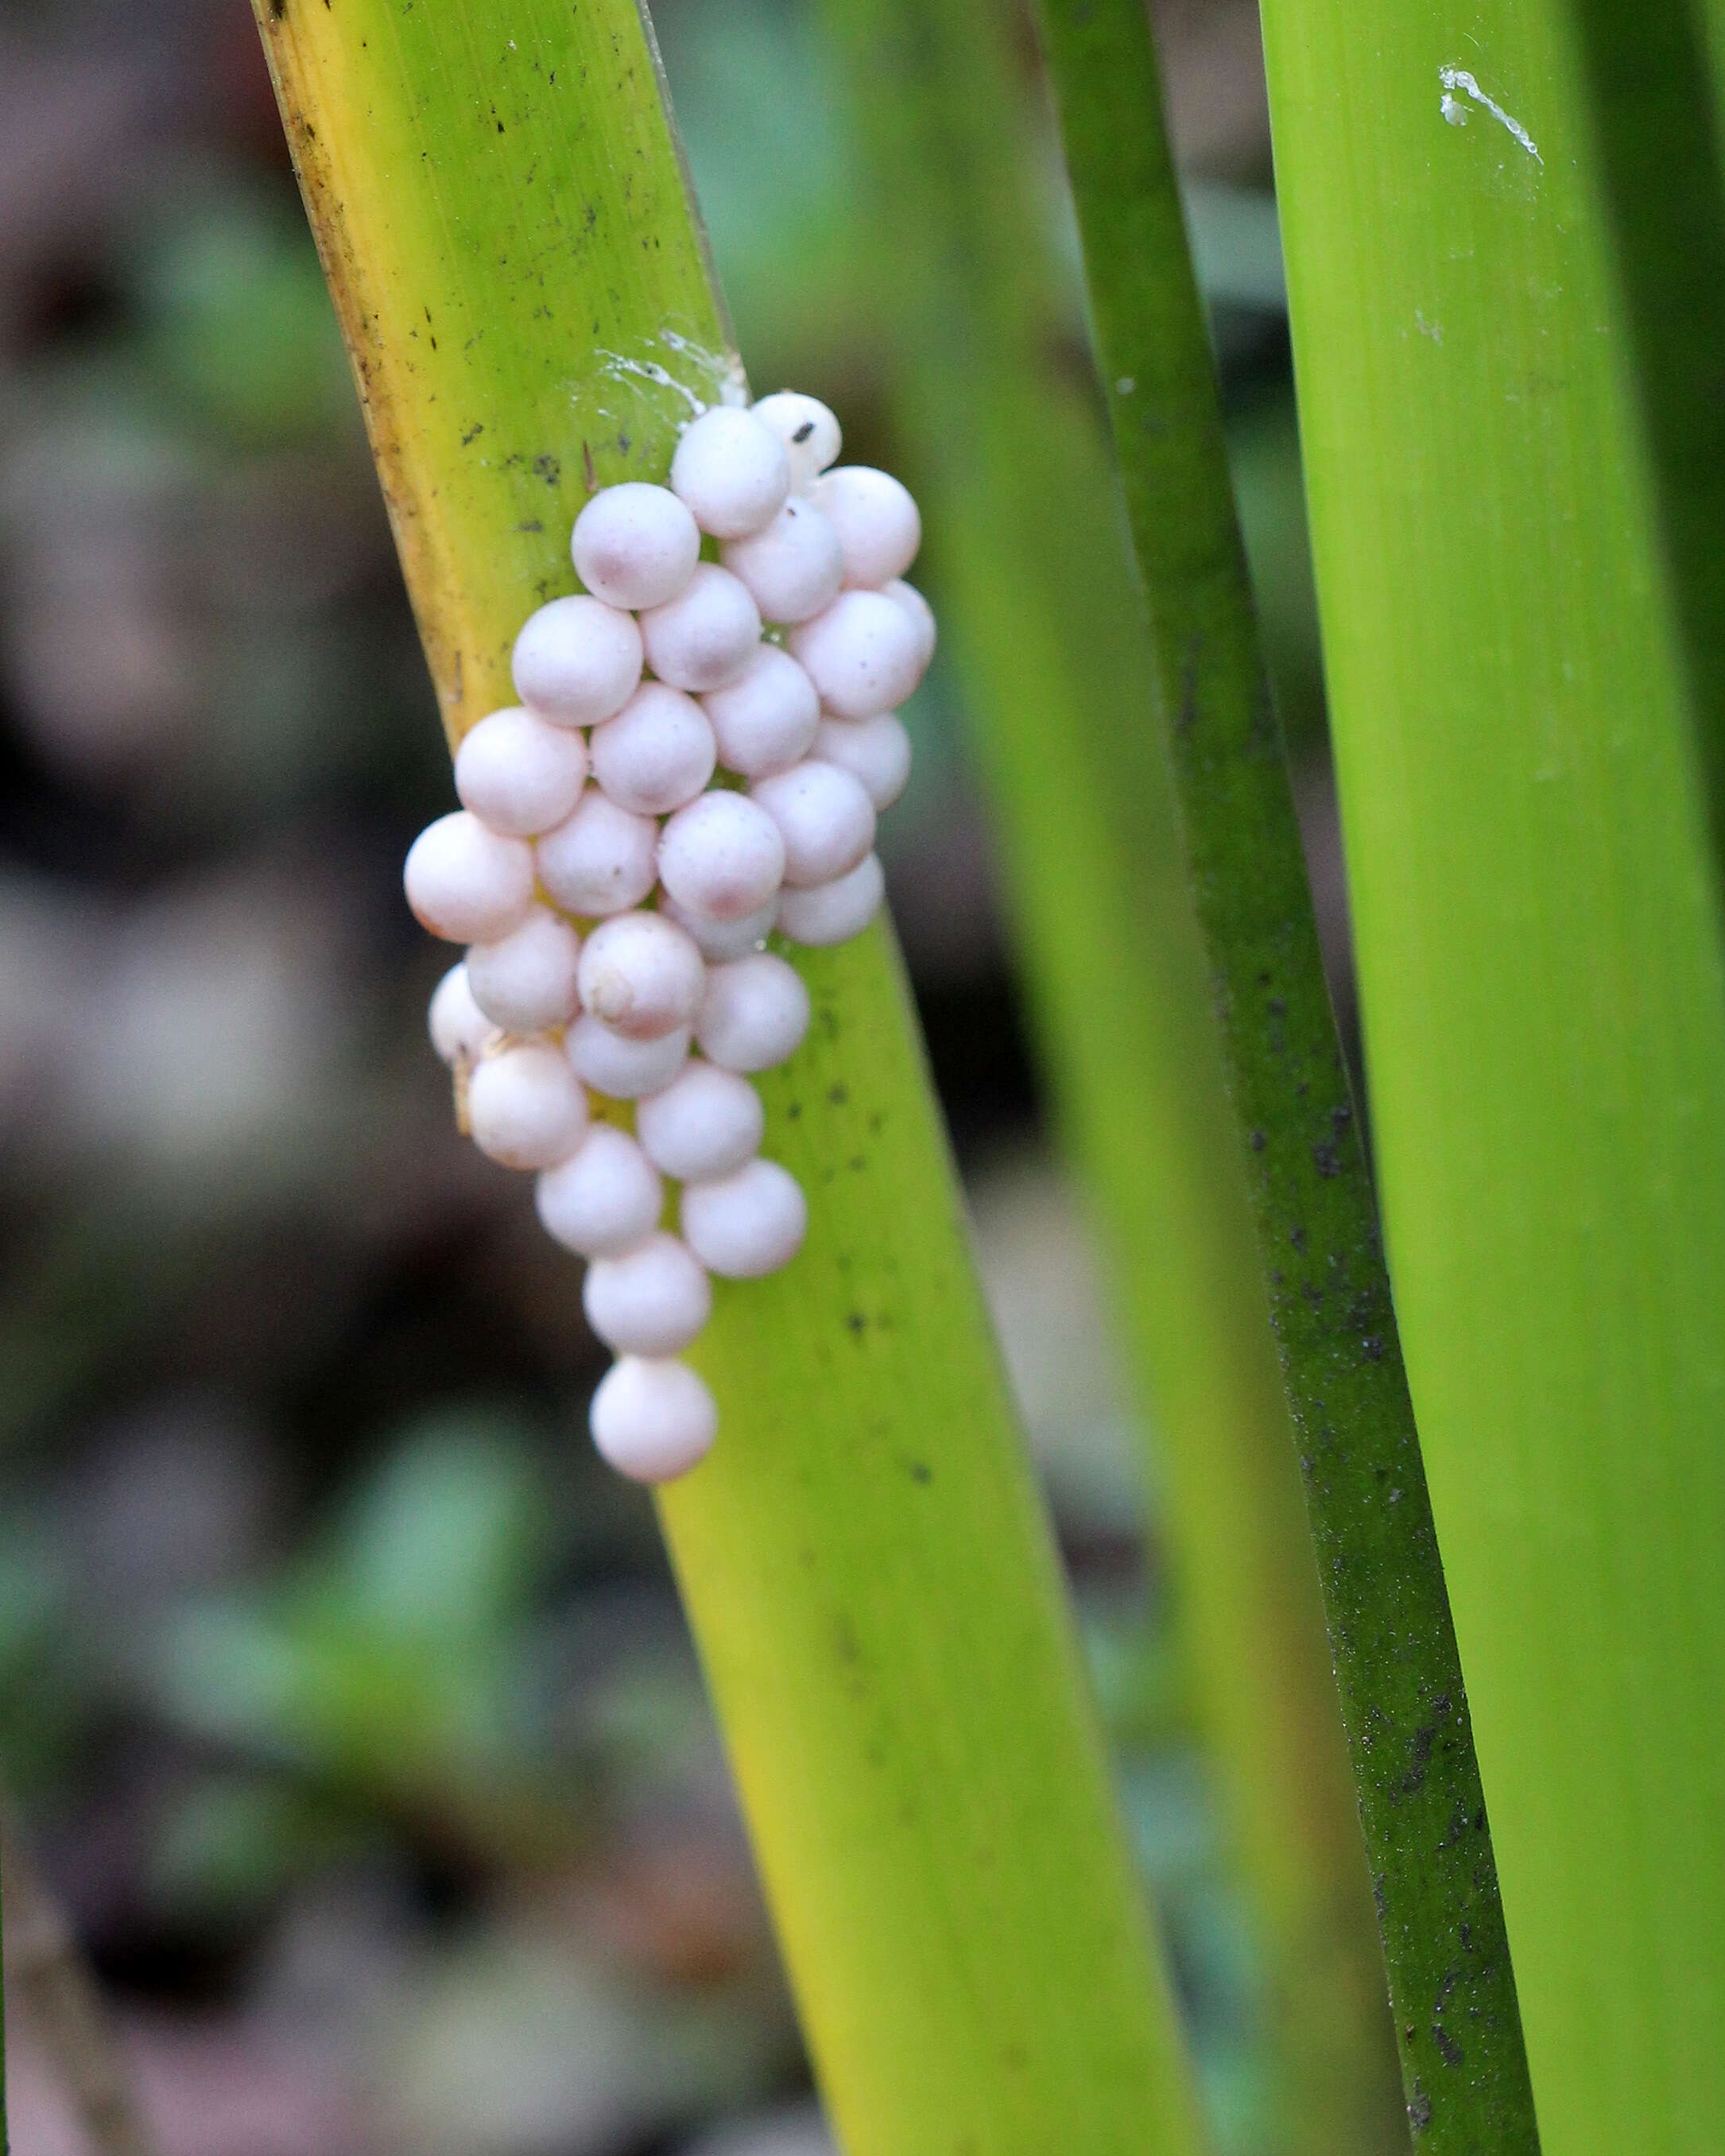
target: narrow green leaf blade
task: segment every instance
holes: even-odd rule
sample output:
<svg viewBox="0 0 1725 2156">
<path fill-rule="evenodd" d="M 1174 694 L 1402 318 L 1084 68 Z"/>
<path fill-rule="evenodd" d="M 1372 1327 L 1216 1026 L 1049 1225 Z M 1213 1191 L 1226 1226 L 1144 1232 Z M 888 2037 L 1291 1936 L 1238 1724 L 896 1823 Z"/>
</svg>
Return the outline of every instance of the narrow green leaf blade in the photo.
<svg viewBox="0 0 1725 2156">
<path fill-rule="evenodd" d="M 1717 1587 L 1724 1531 L 1725 982 L 1707 799 L 1717 696 L 1716 579 L 1719 348 L 1696 327 L 1718 309 L 1717 171 L 1676 8 L 1491 0 L 1466 24 L 1422 0 L 1380 8 L 1370 38 L 1334 0 L 1271 1 L 1265 16 L 1316 555 L 1354 905 L 1378 1152 L 1400 1313 L 1486 1774 L 1543 2132 L 1553 2156 L 1717 2148 L 1725 2080 L 1716 2021 L 1725 1995 L 1725 1603 Z"/>
</svg>

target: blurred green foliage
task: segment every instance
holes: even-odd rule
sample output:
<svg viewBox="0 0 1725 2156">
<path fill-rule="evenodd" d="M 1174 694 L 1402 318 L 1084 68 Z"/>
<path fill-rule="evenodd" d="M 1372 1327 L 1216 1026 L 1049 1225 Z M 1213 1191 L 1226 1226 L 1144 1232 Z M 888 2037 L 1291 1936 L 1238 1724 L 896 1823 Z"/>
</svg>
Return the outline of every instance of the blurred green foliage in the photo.
<svg viewBox="0 0 1725 2156">
<path fill-rule="evenodd" d="M 404 1436 L 325 1534 L 264 1589 L 208 1599 L 176 1612 L 155 1658 L 162 1707 L 189 1734 L 287 1768 L 313 1788 L 387 1814 L 396 1810 L 432 1835 L 473 1833 L 508 1846 L 527 1826 L 514 1815 L 533 1781 L 534 1727 L 522 1693 L 528 1662 L 527 1622 L 551 1553 L 542 1476 L 517 1425 L 447 1411 Z M 567 1800 L 546 1789 L 542 1830 L 552 1848 L 577 1830 Z"/>
<path fill-rule="evenodd" d="M 193 424 L 222 434 L 242 449 L 354 438 L 357 413 L 349 373 L 320 265 L 290 203 L 228 183 L 215 185 L 167 214 L 128 266 L 139 317 L 139 362 L 171 406 Z"/>
</svg>

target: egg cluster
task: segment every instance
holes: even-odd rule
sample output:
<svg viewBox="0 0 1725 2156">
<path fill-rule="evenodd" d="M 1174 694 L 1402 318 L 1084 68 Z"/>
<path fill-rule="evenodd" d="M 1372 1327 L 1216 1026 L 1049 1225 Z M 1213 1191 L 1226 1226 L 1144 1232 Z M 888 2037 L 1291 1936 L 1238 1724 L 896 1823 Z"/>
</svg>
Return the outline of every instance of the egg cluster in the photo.
<svg viewBox="0 0 1725 2156">
<path fill-rule="evenodd" d="M 462 808 L 433 823 L 409 850 L 404 880 L 411 909 L 433 934 L 470 946 L 434 993 L 429 1019 L 434 1045 L 455 1073 L 462 1121 L 481 1150 L 506 1166 L 537 1172 L 536 1210 L 551 1235 L 588 1261 L 583 1300 L 592 1326 L 618 1357 L 593 1399 L 592 1434 L 608 1461 L 638 1480 L 665 1481 L 692 1468 L 714 1441 L 717 1410 L 701 1378 L 678 1358 L 710 1315 L 710 1276 L 758 1278 L 794 1257 L 807 1227 L 805 1196 L 787 1169 L 759 1156 L 764 1111 L 750 1078 L 792 1055 L 810 1022 L 809 995 L 793 967 L 763 946 L 770 931 L 802 946 L 837 944 L 866 927 L 882 901 L 875 822 L 908 778 L 911 746 L 895 710 L 922 677 L 936 640 L 931 609 L 903 578 L 921 542 L 920 516 L 907 490 L 884 471 L 836 465 L 840 429 L 824 404 L 789 392 L 706 412 L 683 429 L 665 486 L 630 482 L 594 493 L 574 523 L 571 552 L 584 593 L 552 600 L 526 621 L 512 651 L 516 705 L 480 719 L 459 742 L 454 770 Z M 680 1186 L 675 1235 L 662 1226 L 666 1179 Z"/>
</svg>

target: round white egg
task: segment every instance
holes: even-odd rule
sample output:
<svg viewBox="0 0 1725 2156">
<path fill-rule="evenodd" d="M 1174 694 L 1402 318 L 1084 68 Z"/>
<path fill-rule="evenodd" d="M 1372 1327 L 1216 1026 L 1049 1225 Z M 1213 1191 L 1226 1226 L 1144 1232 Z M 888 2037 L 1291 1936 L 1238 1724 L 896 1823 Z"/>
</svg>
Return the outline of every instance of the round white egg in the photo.
<svg viewBox="0 0 1725 2156">
<path fill-rule="evenodd" d="M 517 1169 L 547 1169 L 567 1158 L 579 1144 L 588 1122 L 586 1096 L 561 1050 L 552 1043 L 531 1041 L 505 1048 L 482 1059 L 473 1069 L 467 1088 L 467 1113 L 471 1136 L 480 1150 L 503 1165 Z"/>
<path fill-rule="evenodd" d="M 522 706 L 497 711 L 483 718 L 464 736 L 454 755 L 454 785 L 463 804 L 496 834 L 523 838 L 536 836 L 562 821 L 572 809 L 583 789 L 588 767 L 587 743 L 578 730 L 547 722 Z"/>
<path fill-rule="evenodd" d="M 835 764 L 811 758 L 789 770 L 753 783 L 750 796 L 773 819 L 784 844 L 786 885 L 800 886 L 829 882 L 853 868 L 873 846 L 876 826 L 875 810 L 860 779 Z"/>
<path fill-rule="evenodd" d="M 837 716 L 858 721 L 893 710 L 911 694 L 922 675 L 922 638 L 908 608 L 876 590 L 845 590 L 819 615 L 790 629 L 788 647 L 810 675 L 824 706 Z"/>
<path fill-rule="evenodd" d="M 536 906 L 506 937 L 470 947 L 466 962 L 469 988 L 476 1004 L 498 1026 L 512 1034 L 533 1034 L 563 1026 L 574 1016 L 578 1006 L 577 977 L 580 945 L 576 932 L 563 918 L 542 906 Z"/>
<path fill-rule="evenodd" d="M 725 1278 L 747 1279 L 763 1277 L 788 1264 L 801 1248 L 808 1227 L 808 1204 L 797 1179 L 778 1163 L 756 1158 L 728 1176 L 712 1182 L 685 1185 L 680 1199 L 680 1219 L 684 1240 L 705 1267 Z"/>
<path fill-rule="evenodd" d="M 637 1244 L 656 1227 L 664 1204 L 660 1176 L 634 1139 L 606 1122 L 593 1122 L 577 1149 L 561 1163 L 538 1176 L 534 1202 L 542 1224 L 556 1241 L 589 1260 L 621 1250 Z"/>
<path fill-rule="evenodd" d="M 867 466 L 841 466 L 827 472 L 810 488 L 809 500 L 824 512 L 838 537 L 843 563 L 843 582 L 847 587 L 877 589 L 904 574 L 916 557 L 922 536 L 920 515 L 911 493 L 891 475 Z"/>
<path fill-rule="evenodd" d="M 740 538 L 759 531 L 770 521 L 789 494 L 792 472 L 784 445 L 773 430 L 747 409 L 719 405 L 691 422 L 681 434 L 673 456 L 670 476 L 671 489 L 690 510 L 701 529 L 722 540 Z"/>
<path fill-rule="evenodd" d="M 820 726 L 812 753 L 815 758 L 850 772 L 862 785 L 877 814 L 900 798 L 909 779 L 912 760 L 911 742 L 902 723 L 895 714 L 882 714 L 862 721 L 828 718 Z"/>
<path fill-rule="evenodd" d="M 588 501 L 575 521 L 570 546 L 574 567 L 588 592 L 614 608 L 634 610 L 653 607 L 675 597 L 686 584 L 699 557 L 701 534 L 690 510 L 665 487 L 639 482 L 627 482 L 600 490 Z"/>
<path fill-rule="evenodd" d="M 679 1361 L 625 1356 L 619 1360 L 596 1389 L 590 1410 L 590 1425 L 596 1448 L 614 1470 L 649 1485 L 670 1481 L 694 1469 L 711 1449 L 718 1428 L 717 1409 L 708 1389 L 696 1373 Z"/>
<path fill-rule="evenodd" d="M 764 1130 L 764 1109 L 755 1088 L 746 1077 L 707 1061 L 691 1061 L 666 1090 L 639 1101 L 636 1110 L 636 1137 L 649 1159 L 666 1174 L 682 1182 L 707 1181 L 732 1173 L 757 1152 Z"/>
<path fill-rule="evenodd" d="M 680 906 L 668 892 L 662 894 L 659 909 L 687 932 L 709 963 L 723 963 L 737 959 L 760 947 L 776 924 L 781 895 L 777 894 L 757 911 L 735 921 L 720 921 Z"/>
<path fill-rule="evenodd" d="M 754 599 L 739 579 L 718 565 L 701 562 L 680 595 L 639 617 L 647 665 L 661 683 L 696 694 L 721 687 L 741 676 L 760 639 L 761 619 Z"/>
<path fill-rule="evenodd" d="M 428 1029 L 434 1049 L 440 1060 L 452 1067 L 460 1060 L 474 1061 L 499 1031 L 496 1024 L 480 1008 L 473 997 L 465 963 L 459 963 L 444 974 L 431 999 L 428 1013 Z"/>
<path fill-rule="evenodd" d="M 784 445 L 791 469 L 793 489 L 798 492 L 806 491 L 818 476 L 835 461 L 842 448 L 842 434 L 835 414 L 820 400 L 800 393 L 783 390 L 758 399 L 752 408 L 755 417 L 773 431 Z"/>
<path fill-rule="evenodd" d="M 465 942 L 491 940 L 506 934 L 524 917 L 533 899 L 533 850 L 521 839 L 493 833 L 470 811 L 462 810 L 439 818 L 415 839 L 404 864 L 403 886 L 409 906 L 424 927 L 444 940 Z"/>
<path fill-rule="evenodd" d="M 591 742 L 593 778 L 608 798 L 632 814 L 657 816 L 679 808 L 701 793 L 716 767 L 716 750 L 712 727 L 701 706 L 688 695 L 657 681 L 645 681 L 619 715 L 593 729 Z"/>
<path fill-rule="evenodd" d="M 670 1084 L 687 1060 L 693 1029 L 685 1024 L 655 1039 L 642 1040 L 621 1034 L 589 1014 L 583 1014 L 566 1030 L 564 1050 L 578 1077 L 596 1093 L 616 1101 L 628 1101 L 659 1091 Z"/>
<path fill-rule="evenodd" d="M 698 948 L 683 929 L 658 914 L 633 911 L 612 916 L 593 929 L 586 940 L 577 970 L 582 1010 L 629 1039 L 656 1040 L 691 1022 L 700 1006 L 706 982 L 706 966 Z"/>
<path fill-rule="evenodd" d="M 780 646 L 761 642 L 737 681 L 706 695 L 701 701 L 715 733 L 720 764 L 744 778 L 763 777 L 799 762 L 812 745 L 821 718 L 819 694 L 803 669 Z"/>
<path fill-rule="evenodd" d="M 808 989 L 793 968 L 776 954 L 761 952 L 711 968 L 696 1025 L 696 1038 L 705 1056 L 721 1067 L 747 1075 L 778 1066 L 793 1055 L 807 1033 L 812 1010 Z"/>
<path fill-rule="evenodd" d="M 558 906 L 579 918 L 613 915 L 639 905 L 651 892 L 655 880 L 659 827 L 655 820 L 622 808 L 596 788 L 589 788 L 564 823 L 540 838 L 535 849 L 539 880 Z"/>
<path fill-rule="evenodd" d="M 879 857 L 872 852 L 846 875 L 826 884 L 786 890 L 781 896 L 778 925 L 787 938 L 804 947 L 824 947 L 846 942 L 865 928 L 879 911 L 885 896 L 884 875 Z"/>
<path fill-rule="evenodd" d="M 590 596 L 577 594 L 553 599 L 531 614 L 516 638 L 511 660 L 513 680 L 521 701 L 549 722 L 581 728 L 599 722 L 623 707 L 639 680 L 643 662 L 641 631 L 633 616 Z"/>
<path fill-rule="evenodd" d="M 583 1306 L 593 1329 L 615 1353 L 656 1357 L 674 1354 L 696 1340 L 711 1312 L 711 1291 L 706 1272 L 682 1241 L 662 1229 L 628 1250 L 591 1262 L 583 1286 Z"/>
<path fill-rule="evenodd" d="M 823 610 L 836 595 L 845 580 L 845 558 L 839 534 L 829 520 L 806 497 L 792 495 L 762 530 L 745 539 L 727 542 L 721 550 L 722 564 L 748 587 L 763 620 L 777 624 L 800 622 Z"/>
<path fill-rule="evenodd" d="M 722 788 L 702 794 L 670 816 L 660 835 L 658 875 L 665 890 L 680 909 L 713 921 L 739 921 L 761 911 L 778 893 L 786 870 L 786 847 L 778 826 L 769 811 L 745 795 Z"/>
</svg>

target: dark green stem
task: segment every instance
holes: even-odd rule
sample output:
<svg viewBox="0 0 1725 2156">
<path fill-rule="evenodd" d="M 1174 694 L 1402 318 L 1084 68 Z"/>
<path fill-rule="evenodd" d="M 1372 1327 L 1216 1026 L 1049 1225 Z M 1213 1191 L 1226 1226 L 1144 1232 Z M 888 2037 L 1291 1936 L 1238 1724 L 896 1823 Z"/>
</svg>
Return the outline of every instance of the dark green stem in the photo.
<svg viewBox="0 0 1725 2156">
<path fill-rule="evenodd" d="M 1165 137 L 1158 74 L 1142 0 L 1040 0 L 1038 13 L 1076 202 L 1094 326 L 1151 629 L 1154 702 L 1165 730 L 1301 1466 L 1386 1957 L 1410 2123 L 1421 2148 L 1451 2156 L 1527 2156 L 1538 2142 L 1505 1927 L 1461 1673 L 1355 1111 L 1326 989 L 1281 743 L 1260 654 L 1231 494 L 1210 357 Z"/>
</svg>

